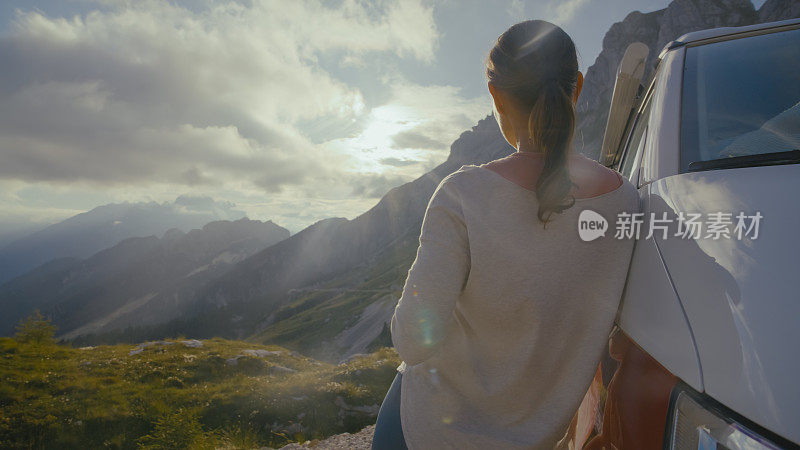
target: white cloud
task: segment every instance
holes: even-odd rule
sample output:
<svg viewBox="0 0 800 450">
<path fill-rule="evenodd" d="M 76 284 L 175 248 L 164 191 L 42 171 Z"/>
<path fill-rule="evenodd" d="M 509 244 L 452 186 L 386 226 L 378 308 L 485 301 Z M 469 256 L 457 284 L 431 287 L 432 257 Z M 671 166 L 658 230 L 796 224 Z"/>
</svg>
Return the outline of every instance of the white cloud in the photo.
<svg viewBox="0 0 800 450">
<path fill-rule="evenodd" d="M 524 16 L 525 4 L 523 0 L 510 0 L 507 8 L 509 16 L 513 19 L 518 21 L 522 21 Z"/>
<path fill-rule="evenodd" d="M 354 60 L 375 51 L 432 61 L 437 37 L 431 9 L 412 1 L 395 2 L 381 11 L 373 5 L 347 0 L 337 10 L 311 0 L 287 2 L 255 1 L 251 6 L 226 1 L 195 12 L 161 1 L 121 3 L 121 7 L 70 18 L 49 18 L 39 12 L 20 13 L 11 30 L 0 39 L 0 56 L 7 68 L 0 77 L 0 149 L 5 163 L 0 167 L 0 177 L 30 181 L 85 182 L 112 185 L 152 182 L 194 185 L 218 185 L 245 180 L 276 193 L 286 184 L 301 184 L 319 173 L 335 173 L 343 157 L 320 152 L 294 125 L 304 119 L 329 116 L 347 119 L 364 113 L 365 105 L 360 91 L 322 70 L 315 60 L 320 52 L 340 51 Z"/>
<path fill-rule="evenodd" d="M 562 25 L 571 22 L 581 8 L 588 3 L 588 0 L 566 0 L 557 2 L 557 5 L 555 9 L 555 14 L 552 20 L 558 25 Z"/>
</svg>

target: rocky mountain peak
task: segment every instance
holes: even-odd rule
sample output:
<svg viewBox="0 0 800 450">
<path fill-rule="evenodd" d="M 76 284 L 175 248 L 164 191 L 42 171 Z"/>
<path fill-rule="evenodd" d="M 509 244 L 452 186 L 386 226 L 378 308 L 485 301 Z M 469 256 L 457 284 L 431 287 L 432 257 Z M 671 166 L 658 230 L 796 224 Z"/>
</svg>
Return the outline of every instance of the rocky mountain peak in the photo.
<svg viewBox="0 0 800 450">
<path fill-rule="evenodd" d="M 758 11 L 758 22 L 761 23 L 788 19 L 789 18 L 793 18 L 800 17 L 800 3 L 796 0 L 767 0 Z"/>
<path fill-rule="evenodd" d="M 451 146 L 450 152 L 447 163 L 451 164 L 457 169 L 463 164 L 473 164 L 487 162 L 510 154 L 515 149 L 504 139 L 494 116 L 489 114 L 469 130 L 463 132 Z"/>
</svg>

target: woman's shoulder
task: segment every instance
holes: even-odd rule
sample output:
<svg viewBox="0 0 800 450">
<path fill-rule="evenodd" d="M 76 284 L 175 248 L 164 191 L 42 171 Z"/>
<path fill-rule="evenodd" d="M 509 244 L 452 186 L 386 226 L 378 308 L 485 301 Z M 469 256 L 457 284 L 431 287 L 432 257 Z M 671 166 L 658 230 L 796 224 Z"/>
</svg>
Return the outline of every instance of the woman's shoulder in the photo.
<svg viewBox="0 0 800 450">
<path fill-rule="evenodd" d="M 456 193 L 460 199 L 464 193 L 472 193 L 474 186 L 481 186 L 486 183 L 482 178 L 482 173 L 485 169 L 474 164 L 462 164 L 459 168 L 445 176 L 441 181 L 437 189 L 450 191 Z M 467 194 L 468 197 L 472 195 Z"/>
<path fill-rule="evenodd" d="M 449 176 L 453 178 L 459 177 L 463 178 L 465 177 L 469 177 L 469 173 L 473 172 L 479 169 L 479 166 L 474 164 L 462 164 L 456 171 L 452 172 Z"/>
<path fill-rule="evenodd" d="M 456 189 L 465 183 L 469 183 L 476 178 L 471 174 L 480 168 L 476 165 L 472 164 L 462 164 L 459 168 L 443 177 L 439 183 L 438 189 Z"/>
<path fill-rule="evenodd" d="M 429 209 L 434 206 L 441 206 L 456 211 L 462 211 L 464 200 L 474 200 L 474 189 L 471 187 L 480 184 L 475 183 L 473 173 L 478 167 L 472 164 L 464 164 L 454 171 L 449 173 L 443 177 L 435 188 L 430 198 L 428 205 Z"/>
<path fill-rule="evenodd" d="M 616 171 L 607 167 L 592 159 L 583 156 L 571 161 L 569 169 L 570 175 L 573 181 L 578 187 L 578 193 L 577 198 L 591 198 L 613 192 L 623 187 L 625 179 Z"/>
</svg>

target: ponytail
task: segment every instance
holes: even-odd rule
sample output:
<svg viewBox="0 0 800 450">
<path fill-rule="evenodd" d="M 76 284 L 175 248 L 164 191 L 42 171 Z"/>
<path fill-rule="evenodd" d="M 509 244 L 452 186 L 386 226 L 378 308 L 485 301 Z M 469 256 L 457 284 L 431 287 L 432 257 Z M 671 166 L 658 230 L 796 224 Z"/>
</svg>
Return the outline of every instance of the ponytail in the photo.
<svg viewBox="0 0 800 450">
<path fill-rule="evenodd" d="M 510 94 L 522 108 L 531 108 L 528 120 L 528 130 L 532 146 L 544 153 L 544 162 L 535 190 L 538 201 L 538 219 L 546 226 L 553 213 L 560 213 L 574 205 L 576 199 L 570 194 L 573 186 L 567 165 L 568 155 L 576 120 L 572 97 L 577 87 L 579 76 L 577 55 L 573 40 L 559 27 L 543 20 L 529 20 L 513 25 L 500 36 L 490 51 L 486 63 L 488 80 L 494 86 Z"/>
<path fill-rule="evenodd" d="M 537 181 L 536 192 L 539 205 L 537 216 L 546 225 L 553 212 L 559 213 L 574 205 L 575 199 L 570 194 L 573 184 L 570 178 L 567 163 L 569 147 L 575 126 L 575 112 L 571 98 L 556 79 L 550 79 L 545 81 L 541 91 L 531 110 L 528 125 L 529 136 L 533 145 L 544 153 L 544 165 Z"/>
</svg>

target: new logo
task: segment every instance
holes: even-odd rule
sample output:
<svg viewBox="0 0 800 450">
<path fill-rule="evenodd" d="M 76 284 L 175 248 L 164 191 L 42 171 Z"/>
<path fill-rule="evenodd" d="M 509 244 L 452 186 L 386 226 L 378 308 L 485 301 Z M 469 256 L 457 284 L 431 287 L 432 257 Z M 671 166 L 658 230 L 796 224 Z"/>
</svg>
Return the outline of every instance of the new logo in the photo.
<svg viewBox="0 0 800 450">
<path fill-rule="evenodd" d="M 581 239 L 586 242 L 592 241 L 602 236 L 604 237 L 608 227 L 608 222 L 603 216 L 596 212 L 588 209 L 581 211 L 578 221 L 578 231 Z"/>
</svg>

